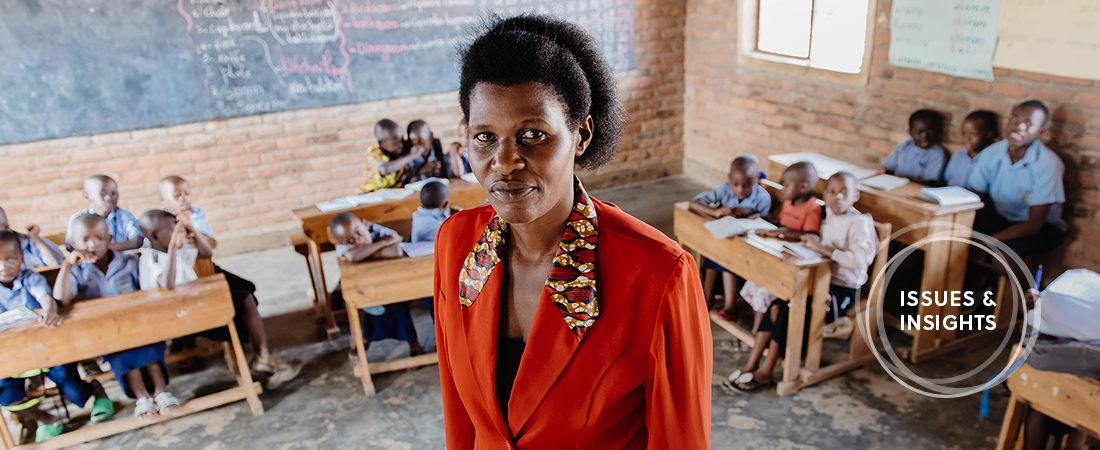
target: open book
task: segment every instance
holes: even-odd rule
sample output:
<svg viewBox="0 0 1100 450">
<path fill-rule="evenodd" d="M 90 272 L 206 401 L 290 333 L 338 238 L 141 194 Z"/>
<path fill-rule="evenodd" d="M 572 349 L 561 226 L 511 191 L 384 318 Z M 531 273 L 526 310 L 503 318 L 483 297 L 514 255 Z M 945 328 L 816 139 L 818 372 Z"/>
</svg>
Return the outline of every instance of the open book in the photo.
<svg viewBox="0 0 1100 450">
<path fill-rule="evenodd" d="M 745 238 L 746 242 L 773 255 L 800 262 L 824 259 L 822 256 L 799 243 L 786 242 L 778 239 L 761 237 L 753 233 L 749 233 Z"/>
<path fill-rule="evenodd" d="M 327 212 L 350 208 L 355 206 L 378 203 L 388 200 L 400 200 L 412 195 L 415 191 L 401 188 L 403 189 L 381 189 L 370 193 L 354 195 L 324 202 L 317 203 L 316 207 L 323 212 Z"/>
<path fill-rule="evenodd" d="M 35 312 L 24 306 L 0 313 L 0 331 L 27 323 L 33 322 L 39 319 L 39 317 Z"/>
<path fill-rule="evenodd" d="M 963 204 L 976 203 L 980 202 L 981 198 L 973 192 L 958 186 L 946 186 L 948 187 L 930 188 L 921 188 L 921 198 L 938 204 L 942 206 L 950 206 Z"/>
<path fill-rule="evenodd" d="M 709 221 L 704 223 L 704 227 L 717 239 L 723 239 L 743 234 L 758 229 L 773 230 L 777 229 L 777 227 L 761 218 L 747 219 L 738 219 L 731 216 L 727 216 L 720 219 Z"/>
<path fill-rule="evenodd" d="M 423 180 L 412 183 L 408 183 L 403 188 L 413 191 L 419 192 L 423 187 L 425 185 L 431 182 L 436 181 L 440 182 L 446 185 L 449 184 L 449 180 L 444 178 L 428 178 Z"/>
<path fill-rule="evenodd" d="M 410 257 L 415 257 L 434 254 L 435 241 L 420 241 L 422 242 L 410 243 L 400 243 L 400 248 Z"/>
</svg>

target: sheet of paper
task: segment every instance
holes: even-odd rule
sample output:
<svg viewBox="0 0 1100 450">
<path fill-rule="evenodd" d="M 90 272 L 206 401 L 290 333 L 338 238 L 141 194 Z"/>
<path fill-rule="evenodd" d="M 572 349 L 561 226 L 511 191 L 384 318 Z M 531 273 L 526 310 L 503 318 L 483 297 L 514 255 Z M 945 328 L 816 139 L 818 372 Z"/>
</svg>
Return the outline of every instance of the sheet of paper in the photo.
<svg viewBox="0 0 1100 450">
<path fill-rule="evenodd" d="M 882 174 L 868 179 L 862 180 L 862 184 L 872 187 L 884 190 L 889 190 L 908 184 L 909 180 L 905 178 L 886 174 Z"/>
<path fill-rule="evenodd" d="M 351 206 L 355 206 L 345 198 L 342 198 L 329 201 L 317 203 L 316 206 L 318 209 L 324 212 L 328 212 L 353 207 Z"/>
<path fill-rule="evenodd" d="M 26 307 L 21 307 L 0 313 L 0 331 L 20 325 L 36 321 L 39 317 L 37 314 Z"/>
<path fill-rule="evenodd" d="M 405 198 L 415 193 L 415 191 L 403 188 L 399 189 L 381 189 L 374 192 L 386 200 L 400 200 Z"/>
<path fill-rule="evenodd" d="M 860 180 L 873 176 L 881 172 L 881 170 L 861 167 L 819 154 L 808 152 L 802 152 L 800 153 L 794 153 L 775 155 L 770 156 L 769 159 L 778 163 L 789 166 L 797 162 L 804 161 L 810 162 L 814 167 L 821 179 L 826 179 L 837 172 L 844 171 L 850 173 Z M 781 174 L 772 174 L 778 183 Z"/>
<path fill-rule="evenodd" d="M 750 244 L 758 248 L 776 256 L 783 257 L 783 250 L 785 242 L 774 238 L 764 238 L 751 233 L 745 236 L 745 241 Z"/>
<path fill-rule="evenodd" d="M 403 187 L 408 190 L 419 192 L 425 184 L 434 181 L 440 182 L 444 184 L 448 184 L 450 180 L 443 178 L 430 178 L 416 182 L 407 184 Z"/>
<path fill-rule="evenodd" d="M 415 257 L 434 254 L 435 241 L 422 241 L 415 243 L 400 243 L 401 249 L 410 257 Z"/>
<path fill-rule="evenodd" d="M 478 181 L 474 173 L 472 171 L 461 176 L 461 179 L 471 183 L 477 183 Z"/>
<path fill-rule="evenodd" d="M 1086 79 L 1100 79 L 1100 3 L 1096 0 L 1004 0 L 1001 9 L 998 43 L 993 63 L 997 67 Z"/>
<path fill-rule="evenodd" d="M 957 186 L 949 186 L 937 188 L 921 188 L 922 197 L 943 206 L 948 206 L 980 202 L 981 198 L 976 194 L 964 188 Z"/>
<path fill-rule="evenodd" d="M 1001 10 L 1001 0 L 893 0 L 890 29 L 889 63 L 894 66 L 931 71 L 961 77 L 974 78 L 993 81 L 993 56 L 997 43 L 998 23 Z"/>
<path fill-rule="evenodd" d="M 731 216 L 727 216 L 720 219 L 709 221 L 704 223 L 704 227 L 717 239 L 722 239 L 743 234 L 752 230 L 759 229 L 773 230 L 778 228 L 776 226 L 759 217 L 754 219 L 738 219 Z"/>
<path fill-rule="evenodd" d="M 386 199 L 383 196 L 377 192 L 372 192 L 370 193 L 362 194 L 346 197 L 345 200 L 354 206 L 366 204 L 380 203 Z"/>
</svg>

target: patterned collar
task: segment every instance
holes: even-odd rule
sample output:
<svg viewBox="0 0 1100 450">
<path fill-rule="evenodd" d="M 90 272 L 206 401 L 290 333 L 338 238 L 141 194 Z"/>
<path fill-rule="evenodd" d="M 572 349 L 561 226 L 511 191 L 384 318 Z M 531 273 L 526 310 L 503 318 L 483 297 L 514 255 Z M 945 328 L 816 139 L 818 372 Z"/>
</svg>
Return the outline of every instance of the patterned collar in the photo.
<svg viewBox="0 0 1100 450">
<path fill-rule="evenodd" d="M 595 263 L 598 226 L 596 212 L 591 200 L 578 179 L 575 179 L 575 200 L 545 286 L 567 325 L 572 329 L 578 340 L 582 339 L 599 314 L 596 292 Z M 466 259 L 459 278 L 460 303 L 465 307 L 471 306 L 480 293 L 493 269 L 502 260 L 497 250 L 505 244 L 508 228 L 499 215 L 495 215 Z"/>
</svg>

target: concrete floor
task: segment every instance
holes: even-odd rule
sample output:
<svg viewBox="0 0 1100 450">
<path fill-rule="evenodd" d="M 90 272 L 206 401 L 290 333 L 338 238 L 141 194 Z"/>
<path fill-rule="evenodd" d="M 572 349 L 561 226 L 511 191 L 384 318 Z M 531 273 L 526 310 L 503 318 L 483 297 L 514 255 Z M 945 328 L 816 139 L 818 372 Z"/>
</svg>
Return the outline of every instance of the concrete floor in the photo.
<svg viewBox="0 0 1100 450">
<path fill-rule="evenodd" d="M 255 281 L 267 329 L 279 354 L 307 362 L 301 376 L 278 391 L 261 395 L 267 413 L 255 418 L 241 402 L 79 446 L 85 449 L 274 449 L 352 448 L 405 449 L 442 448 L 444 439 L 437 366 L 375 376 L 378 395 L 365 398 L 346 356 L 348 340 L 319 341 L 311 319 L 312 312 L 305 293 L 308 283 L 302 258 L 289 248 L 266 251 L 218 259 L 219 266 Z M 843 448 L 992 448 L 1007 401 L 1007 392 L 1000 387 L 993 390 L 990 418 L 979 420 L 979 395 L 956 399 L 933 399 L 913 393 L 889 377 L 880 366 L 874 365 L 805 389 L 792 396 L 781 398 L 772 390 L 743 395 L 728 395 L 716 386 L 713 392 L 713 448 L 822 449 Z M 654 181 L 594 192 L 595 197 L 612 202 L 667 233 L 671 233 L 671 205 L 708 188 L 680 175 Z M 172 390 L 183 399 L 232 384 L 232 378 L 218 355 L 206 359 L 205 371 L 172 377 Z M 992 341 L 913 367 L 921 375 L 946 376 L 957 374 L 985 359 L 995 348 Z M 715 380 L 721 379 L 748 357 L 729 334 L 715 327 Z M 372 361 L 408 354 L 406 345 L 387 340 L 373 345 L 367 358 Z M 426 311 L 418 306 L 413 308 L 422 343 L 428 339 L 431 324 Z M 830 341 L 825 354 L 826 361 L 836 357 L 842 344 Z M 338 277 L 333 260 L 326 260 L 330 287 Z M 971 378 L 975 385 L 996 372 L 988 368 Z M 903 346 L 908 337 L 895 335 L 890 340 Z"/>
</svg>

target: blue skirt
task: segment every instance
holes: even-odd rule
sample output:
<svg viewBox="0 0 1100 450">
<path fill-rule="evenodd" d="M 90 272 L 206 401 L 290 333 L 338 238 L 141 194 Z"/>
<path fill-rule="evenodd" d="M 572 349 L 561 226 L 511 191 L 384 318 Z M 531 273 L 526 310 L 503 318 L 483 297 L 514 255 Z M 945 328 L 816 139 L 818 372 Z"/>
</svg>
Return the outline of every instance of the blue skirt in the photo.
<svg viewBox="0 0 1100 450">
<path fill-rule="evenodd" d="M 162 342 L 106 355 L 102 357 L 110 364 L 112 372 L 125 393 L 128 397 L 136 398 L 126 381 L 124 375 L 129 372 L 159 361 L 163 370 L 165 381 L 168 382 L 168 370 L 164 356 L 166 348 L 166 344 Z M 145 377 L 147 386 L 151 386 L 152 382 Z"/>
<path fill-rule="evenodd" d="M 417 340 L 417 334 L 409 310 L 408 301 L 396 304 L 385 305 L 385 312 L 379 316 L 364 313 L 363 330 L 364 338 L 373 341 L 378 341 L 391 338 L 403 341 Z"/>
</svg>

